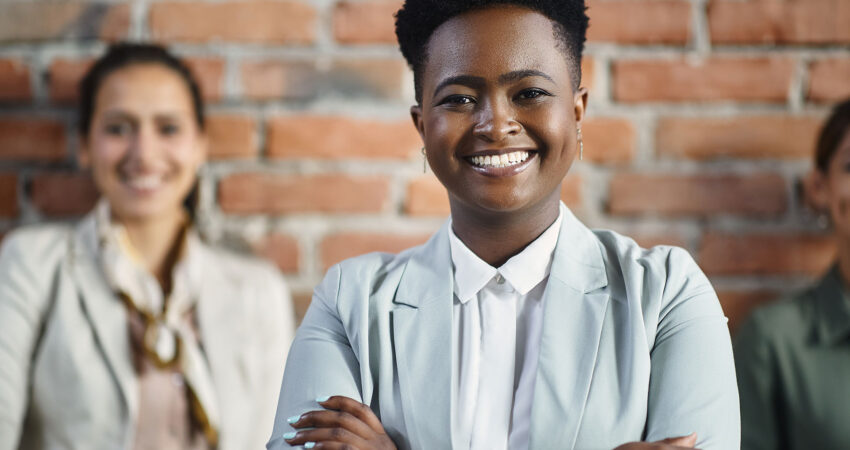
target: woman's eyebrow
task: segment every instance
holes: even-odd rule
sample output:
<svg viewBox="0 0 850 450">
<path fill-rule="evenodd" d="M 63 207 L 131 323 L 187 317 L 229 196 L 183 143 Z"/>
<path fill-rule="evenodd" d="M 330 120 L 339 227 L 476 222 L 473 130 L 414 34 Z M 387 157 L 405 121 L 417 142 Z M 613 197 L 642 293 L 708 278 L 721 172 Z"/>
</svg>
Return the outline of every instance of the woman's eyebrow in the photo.
<svg viewBox="0 0 850 450">
<path fill-rule="evenodd" d="M 485 82 L 484 78 L 470 75 L 458 75 L 456 76 L 448 77 L 441 81 L 436 87 L 434 93 L 435 97 L 439 92 L 439 91 L 447 86 L 456 84 L 466 86 L 472 88 L 477 88 L 483 86 Z"/>
<path fill-rule="evenodd" d="M 535 77 L 533 76 L 541 77 L 553 83 L 555 82 L 550 76 L 543 72 L 538 70 L 528 69 L 526 70 L 519 70 L 506 73 L 499 76 L 499 84 L 505 84 L 517 81 L 524 78 L 529 77 Z"/>
</svg>

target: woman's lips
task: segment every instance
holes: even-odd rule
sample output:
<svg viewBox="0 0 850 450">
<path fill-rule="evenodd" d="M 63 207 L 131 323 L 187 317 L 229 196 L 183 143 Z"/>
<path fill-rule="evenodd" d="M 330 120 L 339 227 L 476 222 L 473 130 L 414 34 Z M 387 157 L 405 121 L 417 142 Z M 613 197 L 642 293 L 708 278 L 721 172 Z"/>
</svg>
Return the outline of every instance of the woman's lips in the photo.
<svg viewBox="0 0 850 450">
<path fill-rule="evenodd" d="M 485 176 L 500 177 L 513 176 L 525 170 L 537 156 L 537 152 L 526 150 L 518 150 L 492 154 L 480 154 L 469 156 L 463 158 L 475 171 Z"/>
</svg>

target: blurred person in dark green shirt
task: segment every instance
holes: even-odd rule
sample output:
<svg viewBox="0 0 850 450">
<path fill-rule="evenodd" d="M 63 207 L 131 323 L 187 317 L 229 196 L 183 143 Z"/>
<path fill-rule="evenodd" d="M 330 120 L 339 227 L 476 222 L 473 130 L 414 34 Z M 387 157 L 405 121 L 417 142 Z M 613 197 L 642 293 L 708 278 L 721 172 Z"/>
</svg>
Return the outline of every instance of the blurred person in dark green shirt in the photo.
<svg viewBox="0 0 850 450">
<path fill-rule="evenodd" d="M 805 181 L 807 200 L 831 222 L 837 246 L 837 261 L 818 283 L 802 292 L 756 310 L 735 337 L 735 356 L 740 394 L 742 426 L 742 449 L 850 449 L 850 99 L 835 107 L 820 134 L 815 155 L 815 166 Z"/>
</svg>

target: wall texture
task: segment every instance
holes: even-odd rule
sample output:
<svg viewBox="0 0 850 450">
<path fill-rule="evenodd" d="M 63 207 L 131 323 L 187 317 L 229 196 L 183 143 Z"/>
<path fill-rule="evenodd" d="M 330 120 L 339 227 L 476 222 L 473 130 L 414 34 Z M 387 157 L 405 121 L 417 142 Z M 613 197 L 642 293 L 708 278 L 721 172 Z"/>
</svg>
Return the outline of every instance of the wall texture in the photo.
<svg viewBox="0 0 850 450">
<path fill-rule="evenodd" d="M 74 120 L 75 84 L 93 57 L 114 40 L 153 40 L 166 43 L 189 61 L 202 83 L 211 111 L 212 158 L 202 175 L 201 225 L 210 239 L 267 256 L 279 264 L 297 295 L 299 314 L 307 307 L 310 292 L 328 266 L 346 257 L 372 250 L 397 251 L 425 240 L 448 213 L 446 194 L 430 173 L 423 175 L 419 139 L 407 115 L 412 99 L 412 78 L 395 46 L 392 15 L 401 3 L 386 0 L 92 1 L 5 0 L 0 3 L 0 234 L 20 225 L 51 220 L 72 220 L 91 208 L 96 195 L 89 177 L 77 170 Z M 583 85 L 590 87 L 590 117 L 584 127 L 585 156 L 564 180 L 563 198 L 590 226 L 616 229 L 647 245 L 669 243 L 688 248 L 714 282 L 734 326 L 754 304 L 805 284 L 828 265 L 834 252 L 829 238 L 801 203 L 798 192 L 799 178 L 806 172 L 819 125 L 833 102 L 850 95 L 850 2 L 843 0 L 589 0 L 591 24 Z"/>
</svg>

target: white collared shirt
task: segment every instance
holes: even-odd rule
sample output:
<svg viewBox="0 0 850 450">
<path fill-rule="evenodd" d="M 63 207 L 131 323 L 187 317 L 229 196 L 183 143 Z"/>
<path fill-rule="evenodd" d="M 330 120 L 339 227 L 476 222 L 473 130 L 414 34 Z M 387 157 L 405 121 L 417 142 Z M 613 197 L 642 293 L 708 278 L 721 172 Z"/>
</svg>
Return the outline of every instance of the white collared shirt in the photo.
<svg viewBox="0 0 850 450">
<path fill-rule="evenodd" d="M 533 242 L 497 269 L 480 259 L 451 230 L 450 235 L 451 256 L 454 268 L 452 396 L 452 427 L 453 441 L 473 450 L 527 449 L 529 445 L 531 411 L 543 318 L 543 296 L 550 270 L 563 216 L 562 210 L 556 221 Z"/>
</svg>

